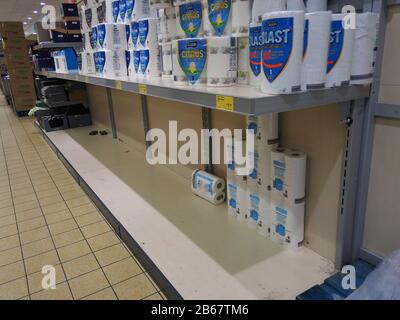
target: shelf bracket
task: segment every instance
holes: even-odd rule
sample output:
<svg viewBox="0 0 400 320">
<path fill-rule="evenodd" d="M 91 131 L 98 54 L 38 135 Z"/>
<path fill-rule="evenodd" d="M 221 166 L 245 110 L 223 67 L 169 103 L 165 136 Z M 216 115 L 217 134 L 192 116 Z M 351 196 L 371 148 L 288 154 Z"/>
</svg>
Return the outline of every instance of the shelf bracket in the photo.
<svg viewBox="0 0 400 320">
<path fill-rule="evenodd" d="M 150 129 L 149 118 L 148 109 L 148 105 L 147 96 L 142 94 L 140 96 L 141 100 L 142 114 L 143 118 L 144 134 L 145 144 L 147 149 L 149 148 L 151 144 L 149 140 L 148 142 L 146 139 L 147 133 L 148 133 Z"/>
<path fill-rule="evenodd" d="M 211 130 L 212 128 L 212 113 L 211 109 L 202 107 L 202 128 L 204 129 Z M 209 141 L 208 145 L 208 149 L 203 151 L 208 157 L 208 164 L 206 164 L 204 170 L 207 172 L 213 174 L 214 170 L 212 162 L 213 155 L 212 152 L 212 138 L 210 138 Z"/>
<path fill-rule="evenodd" d="M 115 119 L 114 112 L 113 102 L 112 97 L 112 93 L 110 88 L 108 88 L 106 89 L 107 95 L 107 99 L 109 111 L 110 120 L 113 138 L 116 139 L 117 139 L 117 132 Z"/>
</svg>

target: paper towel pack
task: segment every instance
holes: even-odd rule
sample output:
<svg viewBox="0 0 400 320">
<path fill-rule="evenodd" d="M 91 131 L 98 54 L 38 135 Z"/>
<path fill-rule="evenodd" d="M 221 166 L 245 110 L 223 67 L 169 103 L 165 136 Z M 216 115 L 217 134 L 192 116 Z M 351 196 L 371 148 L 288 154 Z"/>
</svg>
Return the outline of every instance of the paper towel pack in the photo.
<svg viewBox="0 0 400 320">
<path fill-rule="evenodd" d="M 94 56 L 96 69 L 96 74 L 100 76 L 109 77 L 120 77 L 128 75 L 127 74 L 126 55 L 125 50 L 118 49 L 120 50 L 109 51 L 111 50 L 102 50 L 95 52 Z"/>
<path fill-rule="evenodd" d="M 225 195 L 224 191 L 226 187 L 225 180 L 201 170 L 195 170 L 192 175 L 192 191 L 197 195 L 201 197 L 214 204 L 220 204 L 225 201 Z"/>
<path fill-rule="evenodd" d="M 232 33 L 232 0 L 209 0 L 206 2 L 207 12 L 205 17 L 206 21 L 208 19 L 211 26 L 211 30 L 207 30 L 206 36 L 230 36 Z"/>
<path fill-rule="evenodd" d="M 183 70 L 179 62 L 179 48 L 178 44 L 179 40 L 173 40 L 172 43 L 172 50 L 173 76 L 173 80 L 176 85 L 188 85 L 188 81 L 186 75 Z"/>
<path fill-rule="evenodd" d="M 157 26 L 157 19 L 155 18 L 145 18 L 147 19 L 142 19 L 138 21 L 139 34 L 139 38 L 138 42 L 140 48 L 146 48 L 151 49 L 158 48 Z"/>
<path fill-rule="evenodd" d="M 160 56 L 160 52 L 158 48 L 155 48 L 151 49 L 141 49 L 140 52 L 140 73 L 143 77 L 147 78 L 156 77 L 160 77 L 161 75 Z"/>
<path fill-rule="evenodd" d="M 203 9 L 202 5 L 201 0 L 181 4 L 176 7 L 176 15 L 177 29 L 179 38 L 196 38 L 204 36 L 203 21 Z"/>
<path fill-rule="evenodd" d="M 207 48 L 208 46 L 206 38 L 198 38 L 196 39 L 182 39 L 178 40 L 178 53 L 179 63 L 188 81 L 188 84 L 192 86 L 205 86 L 207 83 Z"/>
<path fill-rule="evenodd" d="M 262 70 L 263 70 L 262 65 L 262 49 L 264 44 L 263 37 L 262 27 L 261 23 L 257 22 L 250 23 L 249 34 L 249 58 L 250 80 L 250 85 L 257 88 L 261 88 Z"/>
<path fill-rule="evenodd" d="M 99 24 L 97 27 L 98 48 L 105 50 L 127 50 L 126 29 L 126 24 L 116 24 L 110 23 L 112 24 L 106 23 L 108 24 Z"/>
<path fill-rule="evenodd" d="M 251 0 L 232 0 L 232 35 L 236 37 L 244 36 L 248 36 L 249 30 L 249 24 L 251 20 Z"/>
<path fill-rule="evenodd" d="M 310 12 L 314 12 L 327 11 L 327 4 L 328 0 L 304 0 L 307 12 L 312 13 Z"/>
<path fill-rule="evenodd" d="M 172 44 L 170 43 L 165 43 L 161 45 L 161 52 L 162 60 L 161 58 L 162 64 L 162 76 L 165 77 L 172 77 L 173 70 L 172 57 Z"/>
<path fill-rule="evenodd" d="M 98 8 L 97 9 L 97 18 L 99 23 L 116 23 L 118 22 L 119 12 L 119 0 L 102 0 L 99 4 Z"/>
</svg>

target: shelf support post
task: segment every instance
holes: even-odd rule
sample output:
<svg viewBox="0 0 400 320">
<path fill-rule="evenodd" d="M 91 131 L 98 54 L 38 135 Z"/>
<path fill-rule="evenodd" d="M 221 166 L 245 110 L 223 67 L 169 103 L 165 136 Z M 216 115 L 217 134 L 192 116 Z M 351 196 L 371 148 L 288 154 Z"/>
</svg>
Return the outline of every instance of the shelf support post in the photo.
<svg viewBox="0 0 400 320">
<path fill-rule="evenodd" d="M 107 93 L 107 99 L 109 111 L 110 120 L 113 138 L 116 139 L 117 139 L 117 132 L 115 119 L 114 112 L 113 102 L 112 97 L 112 93 L 110 88 L 108 88 L 106 89 Z"/>
<path fill-rule="evenodd" d="M 212 147 L 212 142 L 213 144 L 212 138 L 210 138 L 206 147 L 208 146 L 208 149 L 204 150 L 202 150 L 208 157 L 208 164 L 206 164 L 204 170 L 207 172 L 213 174 L 214 170 L 212 162 L 213 158 Z M 212 123 L 211 119 L 212 115 L 211 109 L 202 107 L 202 128 L 207 130 L 211 130 L 212 128 Z"/>
<path fill-rule="evenodd" d="M 149 148 L 151 144 L 150 142 L 146 140 L 146 136 L 150 129 L 149 118 L 148 109 L 148 105 L 147 96 L 142 94 L 140 96 L 141 100 L 142 114 L 143 118 L 144 134 L 146 149 L 148 149 Z"/>
</svg>

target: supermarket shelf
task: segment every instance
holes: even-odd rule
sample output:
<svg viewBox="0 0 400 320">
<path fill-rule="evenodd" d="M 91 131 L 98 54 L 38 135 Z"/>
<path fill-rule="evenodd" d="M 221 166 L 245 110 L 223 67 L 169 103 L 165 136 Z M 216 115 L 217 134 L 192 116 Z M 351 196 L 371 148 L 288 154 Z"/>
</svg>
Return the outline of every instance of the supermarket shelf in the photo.
<svg viewBox="0 0 400 320">
<path fill-rule="evenodd" d="M 80 48 L 82 47 L 82 43 L 80 42 L 73 42 L 59 43 L 47 42 L 43 42 L 45 43 L 41 43 L 33 47 L 34 50 L 44 50 L 48 49 L 49 50 L 53 50 L 67 48 Z"/>
<path fill-rule="evenodd" d="M 168 286 L 161 281 L 157 283 L 165 292 L 178 292 L 172 298 L 179 296 L 185 299 L 294 299 L 300 293 L 317 284 L 321 283 L 334 272 L 333 264 L 307 248 L 297 252 L 284 251 L 278 246 L 228 215 L 226 205 L 215 206 L 193 195 L 190 188 L 190 181 L 177 173 L 167 166 L 151 166 L 145 160 L 143 151 L 126 145 L 108 136 L 90 136 L 89 131 L 101 129 L 93 126 L 49 133 L 41 132 L 62 160 L 95 202 L 100 204 L 103 212 L 108 212 L 117 223 L 116 230 L 123 230 L 123 240 L 128 235 L 133 239 L 135 252 L 142 264 L 151 260 L 151 272 L 159 272 L 163 275 L 154 279 L 166 279 Z"/>
<path fill-rule="evenodd" d="M 217 104 L 217 97 L 233 97 L 234 99 L 232 112 L 248 115 L 257 115 L 280 112 L 284 112 L 326 105 L 367 98 L 370 91 L 369 86 L 354 86 L 293 94 L 289 95 L 271 95 L 263 94 L 258 90 L 249 86 L 241 86 L 217 88 L 201 87 L 195 88 L 175 85 L 172 80 L 159 78 L 132 81 L 128 77 L 118 78 L 106 78 L 94 76 L 87 76 L 76 74 L 63 74 L 52 72 L 43 72 L 35 72 L 39 75 L 82 82 L 89 84 L 131 92 L 144 94 L 151 96 L 177 101 L 214 109 L 220 108 Z"/>
</svg>

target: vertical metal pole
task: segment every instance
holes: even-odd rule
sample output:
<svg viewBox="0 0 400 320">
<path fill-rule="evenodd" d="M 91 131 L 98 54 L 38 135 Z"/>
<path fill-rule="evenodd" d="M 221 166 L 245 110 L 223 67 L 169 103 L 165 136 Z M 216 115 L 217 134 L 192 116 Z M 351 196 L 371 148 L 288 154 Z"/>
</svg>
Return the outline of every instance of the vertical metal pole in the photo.
<svg viewBox="0 0 400 320">
<path fill-rule="evenodd" d="M 117 132 L 115 119 L 114 112 L 112 96 L 112 93 L 110 88 L 107 88 L 107 97 L 109 112 L 111 126 L 113 138 L 116 139 L 117 139 Z"/>
<path fill-rule="evenodd" d="M 205 129 L 211 130 L 212 128 L 211 115 L 211 109 L 207 108 L 202 108 L 202 128 Z M 205 171 L 212 173 L 214 172 L 213 164 L 212 160 L 213 156 L 212 147 L 212 139 L 209 139 L 208 148 L 207 152 L 204 150 L 202 151 L 207 153 L 205 154 L 208 154 L 208 164 L 205 165 Z"/>
<path fill-rule="evenodd" d="M 150 142 L 146 140 L 146 136 L 148 132 L 150 129 L 149 121 L 148 108 L 147 96 L 145 95 L 140 95 L 141 99 L 142 112 L 143 120 L 144 132 L 145 142 L 146 148 L 149 148 L 151 144 Z"/>
</svg>

